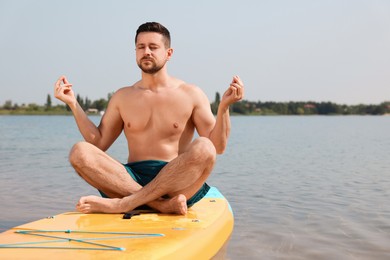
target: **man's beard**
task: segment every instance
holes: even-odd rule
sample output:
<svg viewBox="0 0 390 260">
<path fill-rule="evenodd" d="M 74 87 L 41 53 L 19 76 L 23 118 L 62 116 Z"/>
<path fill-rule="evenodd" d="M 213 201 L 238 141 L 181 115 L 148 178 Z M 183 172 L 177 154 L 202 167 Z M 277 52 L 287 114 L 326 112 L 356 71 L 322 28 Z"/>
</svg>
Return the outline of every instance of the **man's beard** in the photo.
<svg viewBox="0 0 390 260">
<path fill-rule="evenodd" d="M 144 66 L 142 63 L 142 61 L 145 59 L 141 59 L 141 60 L 138 64 L 139 68 L 145 73 L 150 74 L 154 74 L 161 70 L 164 67 L 165 63 L 161 65 L 157 65 L 154 60 L 146 59 L 153 64 L 151 65 L 153 66 Z"/>
</svg>

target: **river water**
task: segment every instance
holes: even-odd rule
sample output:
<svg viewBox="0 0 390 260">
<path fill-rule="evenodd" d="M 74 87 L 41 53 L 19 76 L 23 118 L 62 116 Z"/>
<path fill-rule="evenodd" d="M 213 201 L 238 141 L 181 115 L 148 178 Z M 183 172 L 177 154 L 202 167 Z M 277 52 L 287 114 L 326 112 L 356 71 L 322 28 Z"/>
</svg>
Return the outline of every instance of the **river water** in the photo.
<svg viewBox="0 0 390 260">
<path fill-rule="evenodd" d="M 227 151 L 217 159 L 217 164 L 208 182 L 219 189 L 228 199 L 234 211 L 235 221 L 234 231 L 228 247 L 228 259 L 390 259 L 390 117 L 354 116 L 309 116 L 275 116 L 269 117 L 232 117 L 232 131 Z M 82 139 L 71 116 L 0 116 L 0 231 L 23 223 L 74 209 L 74 205 L 80 196 L 97 193 L 75 174 L 67 161 L 68 151 L 74 143 Z M 123 163 L 127 157 L 125 139 L 121 136 L 108 153 Z M 100 117 L 92 117 L 93 121 L 98 122 Z"/>
</svg>

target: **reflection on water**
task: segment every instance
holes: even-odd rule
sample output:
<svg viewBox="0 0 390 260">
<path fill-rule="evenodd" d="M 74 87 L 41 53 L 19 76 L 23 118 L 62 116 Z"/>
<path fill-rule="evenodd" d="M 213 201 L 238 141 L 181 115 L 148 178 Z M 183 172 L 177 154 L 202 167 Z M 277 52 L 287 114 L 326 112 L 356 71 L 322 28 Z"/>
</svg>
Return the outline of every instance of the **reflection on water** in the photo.
<svg viewBox="0 0 390 260">
<path fill-rule="evenodd" d="M 208 182 L 220 189 L 230 201 L 235 215 L 235 228 L 227 250 L 229 259 L 388 259 L 390 255 L 390 171 L 389 163 L 390 141 L 390 117 L 232 117 L 232 133 L 226 153 L 218 158 L 217 165 Z M 73 144 L 81 139 L 72 117 L 22 117 L 2 116 L 0 120 L 0 193 L 1 202 L 0 219 L 0 228 L 4 229 L 22 223 L 73 209 L 80 195 L 98 194 L 75 174 L 67 161 L 68 152 Z M 122 137 L 108 152 L 121 162 L 127 158 L 125 141 Z"/>
</svg>

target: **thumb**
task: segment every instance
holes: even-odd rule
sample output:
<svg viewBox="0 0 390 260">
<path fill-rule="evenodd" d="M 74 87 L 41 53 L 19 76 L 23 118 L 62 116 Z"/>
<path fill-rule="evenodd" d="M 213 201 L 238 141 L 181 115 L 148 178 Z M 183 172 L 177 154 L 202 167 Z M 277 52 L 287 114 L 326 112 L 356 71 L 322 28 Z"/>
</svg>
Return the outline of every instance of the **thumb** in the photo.
<svg viewBox="0 0 390 260">
<path fill-rule="evenodd" d="M 69 83 L 66 77 L 64 75 L 63 78 L 63 83 L 65 84 L 69 84 Z"/>
</svg>

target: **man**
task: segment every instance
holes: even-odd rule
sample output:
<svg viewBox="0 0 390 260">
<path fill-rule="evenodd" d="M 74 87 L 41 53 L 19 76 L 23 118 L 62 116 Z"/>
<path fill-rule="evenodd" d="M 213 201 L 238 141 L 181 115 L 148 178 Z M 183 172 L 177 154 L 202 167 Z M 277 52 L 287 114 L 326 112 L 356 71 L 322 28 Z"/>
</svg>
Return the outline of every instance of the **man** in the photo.
<svg viewBox="0 0 390 260">
<path fill-rule="evenodd" d="M 120 213 L 128 211 L 145 204 L 163 213 L 186 214 L 188 208 L 201 199 L 207 192 L 209 187 L 205 182 L 210 174 L 215 163 L 216 156 L 225 150 L 230 130 L 229 105 L 242 99 L 244 91 L 243 84 L 239 77 L 235 76 L 220 102 L 216 119 L 212 114 L 208 99 L 199 88 L 168 75 L 166 62 L 172 57 L 173 51 L 170 45 L 170 33 L 161 23 L 144 23 L 138 28 L 135 39 L 136 49 L 136 61 L 142 72 L 142 79 L 131 86 L 119 89 L 112 97 L 98 127 L 93 124 L 77 102 L 72 87 L 65 76 L 60 77 L 55 85 L 55 97 L 67 104 L 71 109 L 79 129 L 85 140 L 74 145 L 69 155 L 69 159 L 76 172 L 91 185 L 99 190 L 103 197 L 93 196 L 81 197 L 76 207 L 78 211 L 85 213 L 99 212 L 110 213 Z M 124 130 L 129 152 L 128 163 L 123 165 L 104 153 Z M 196 128 L 200 138 L 192 140 Z"/>
</svg>

